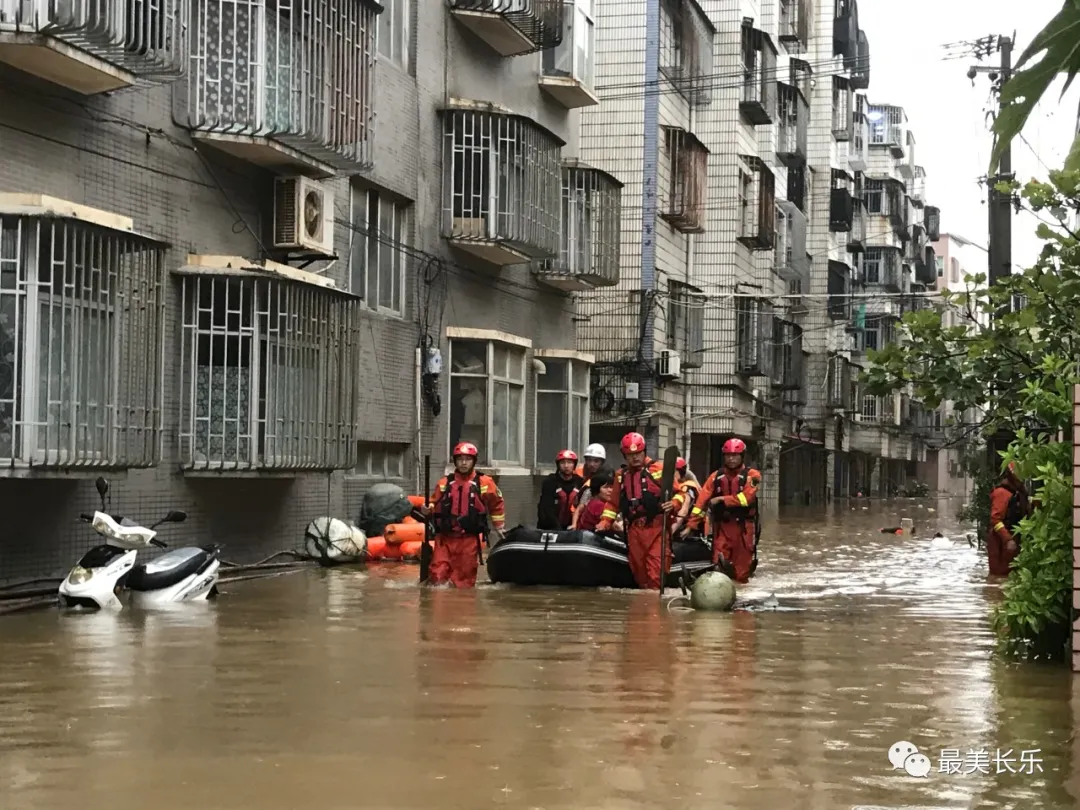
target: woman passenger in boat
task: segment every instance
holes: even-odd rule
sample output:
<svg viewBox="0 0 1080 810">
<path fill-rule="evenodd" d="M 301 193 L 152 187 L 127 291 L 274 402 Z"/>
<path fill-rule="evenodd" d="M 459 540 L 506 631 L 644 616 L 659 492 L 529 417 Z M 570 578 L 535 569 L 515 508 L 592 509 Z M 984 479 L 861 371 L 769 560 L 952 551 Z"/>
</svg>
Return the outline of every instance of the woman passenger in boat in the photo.
<svg viewBox="0 0 1080 810">
<path fill-rule="evenodd" d="M 584 531 L 595 531 L 604 511 L 606 503 L 610 500 L 613 493 L 613 476 L 608 471 L 601 471 L 592 477 L 589 487 L 591 497 L 580 511 L 576 529 Z M 621 525 L 614 525 L 612 528 L 616 531 L 621 531 Z M 621 524 L 621 518 L 616 523 Z"/>
</svg>

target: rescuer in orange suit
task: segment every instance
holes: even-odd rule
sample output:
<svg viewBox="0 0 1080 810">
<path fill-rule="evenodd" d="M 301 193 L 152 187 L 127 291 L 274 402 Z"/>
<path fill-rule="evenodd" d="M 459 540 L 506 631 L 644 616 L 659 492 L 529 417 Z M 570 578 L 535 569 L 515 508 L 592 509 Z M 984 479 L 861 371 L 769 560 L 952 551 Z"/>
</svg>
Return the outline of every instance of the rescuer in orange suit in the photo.
<svg viewBox="0 0 1080 810">
<path fill-rule="evenodd" d="M 537 529 L 551 531 L 568 530 L 572 526 L 574 506 L 578 499 L 584 483 L 582 476 L 574 471 L 578 456 L 572 450 L 564 449 L 559 452 L 556 457 L 557 470 L 543 480 L 537 511 Z"/>
<path fill-rule="evenodd" d="M 453 458 L 455 469 L 453 475 L 440 479 L 425 510 L 426 514 L 433 515 L 435 534 L 428 583 L 435 585 L 451 582 L 456 588 L 473 588 L 476 582 L 482 541 L 486 541 L 489 529 L 493 529 L 498 539 L 504 537 L 504 499 L 493 478 L 476 473 L 475 466 L 478 455 L 477 446 L 467 442 L 460 442 L 454 447 Z"/>
<path fill-rule="evenodd" d="M 744 583 L 748 581 L 755 567 L 758 518 L 757 509 L 757 493 L 761 480 L 761 473 L 755 469 L 745 467 L 743 460 L 746 444 L 738 438 L 731 438 L 722 446 L 724 468 L 712 473 L 702 487 L 687 523 L 687 530 L 697 529 L 709 510 L 713 531 L 713 565 L 718 564 L 721 556 L 733 566 L 736 582 Z"/>
<path fill-rule="evenodd" d="M 989 573 L 995 576 L 1008 576 L 1013 560 L 1018 556 L 1020 549 L 1019 539 L 1016 535 L 1017 526 L 1021 520 L 1029 515 L 1031 511 L 1025 487 L 1016 474 L 1015 465 L 1010 462 L 997 485 L 990 493 L 990 517 L 987 535 L 987 546 Z"/>
<path fill-rule="evenodd" d="M 627 466 L 617 471 L 611 497 L 604 510 L 596 531 L 607 531 L 620 514 L 624 517 L 630 569 L 638 586 L 647 589 L 662 589 L 663 575 L 669 571 L 672 559 L 670 544 L 661 567 L 661 548 L 663 521 L 670 520 L 671 511 L 680 507 L 685 496 L 679 491 L 669 502 L 661 502 L 662 462 L 655 462 L 646 455 L 644 436 L 631 432 L 623 437 L 620 447 Z"/>
</svg>

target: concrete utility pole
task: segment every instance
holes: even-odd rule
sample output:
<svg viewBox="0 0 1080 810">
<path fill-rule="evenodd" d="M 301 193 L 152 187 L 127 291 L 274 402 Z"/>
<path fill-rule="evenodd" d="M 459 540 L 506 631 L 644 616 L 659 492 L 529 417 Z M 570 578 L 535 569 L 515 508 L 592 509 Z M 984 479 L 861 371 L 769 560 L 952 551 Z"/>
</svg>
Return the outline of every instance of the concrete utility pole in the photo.
<svg viewBox="0 0 1080 810">
<path fill-rule="evenodd" d="M 643 138 L 641 279 L 642 308 L 639 354 L 642 370 L 639 391 L 640 400 L 649 408 L 655 403 L 654 382 L 655 368 L 654 345 L 656 277 L 655 259 L 656 255 L 655 232 L 657 213 L 659 101 L 660 11 L 660 0 L 646 0 Z M 647 446 L 658 458 L 660 454 L 658 427 L 651 426 L 654 420 L 650 417 L 643 431 Z"/>
</svg>

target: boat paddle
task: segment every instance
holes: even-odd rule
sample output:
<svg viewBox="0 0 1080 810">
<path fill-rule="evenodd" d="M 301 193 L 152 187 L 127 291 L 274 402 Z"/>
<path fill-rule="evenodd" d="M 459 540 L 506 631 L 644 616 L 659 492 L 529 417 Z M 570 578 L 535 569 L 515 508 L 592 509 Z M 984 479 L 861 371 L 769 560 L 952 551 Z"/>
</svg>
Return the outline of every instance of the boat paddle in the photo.
<svg viewBox="0 0 1080 810">
<path fill-rule="evenodd" d="M 676 446 L 670 446 L 664 451 L 661 481 L 661 504 L 666 503 L 671 500 L 673 494 L 674 478 L 680 449 Z M 661 568 L 659 594 L 662 600 L 667 571 L 665 569 L 666 556 L 669 543 L 670 516 L 667 512 L 663 512 L 663 518 L 661 539 L 660 570 Z"/>
<path fill-rule="evenodd" d="M 423 514 L 424 526 L 424 539 L 421 547 L 420 560 L 419 583 L 423 584 L 427 581 L 433 552 L 432 543 L 432 523 L 430 514 Z M 425 455 L 424 460 L 424 489 L 422 493 L 425 505 L 429 503 L 431 491 L 430 484 L 430 455 Z"/>
</svg>

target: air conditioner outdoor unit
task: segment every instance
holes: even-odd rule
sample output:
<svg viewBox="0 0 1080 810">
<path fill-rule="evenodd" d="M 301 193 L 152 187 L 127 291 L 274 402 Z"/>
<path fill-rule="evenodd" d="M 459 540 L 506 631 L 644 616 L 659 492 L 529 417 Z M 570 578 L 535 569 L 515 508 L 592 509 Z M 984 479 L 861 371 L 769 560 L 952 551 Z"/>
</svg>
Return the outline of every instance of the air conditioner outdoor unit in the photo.
<svg viewBox="0 0 1080 810">
<path fill-rule="evenodd" d="M 681 375 L 681 359 L 678 353 L 674 351 L 665 349 L 660 352 L 657 361 L 657 373 L 659 377 L 666 379 L 678 379 Z"/>
<path fill-rule="evenodd" d="M 276 249 L 302 250 L 327 256 L 333 255 L 334 241 L 334 204 L 333 193 L 325 184 L 304 176 L 278 177 L 275 182 L 273 216 L 273 244 Z"/>
</svg>

